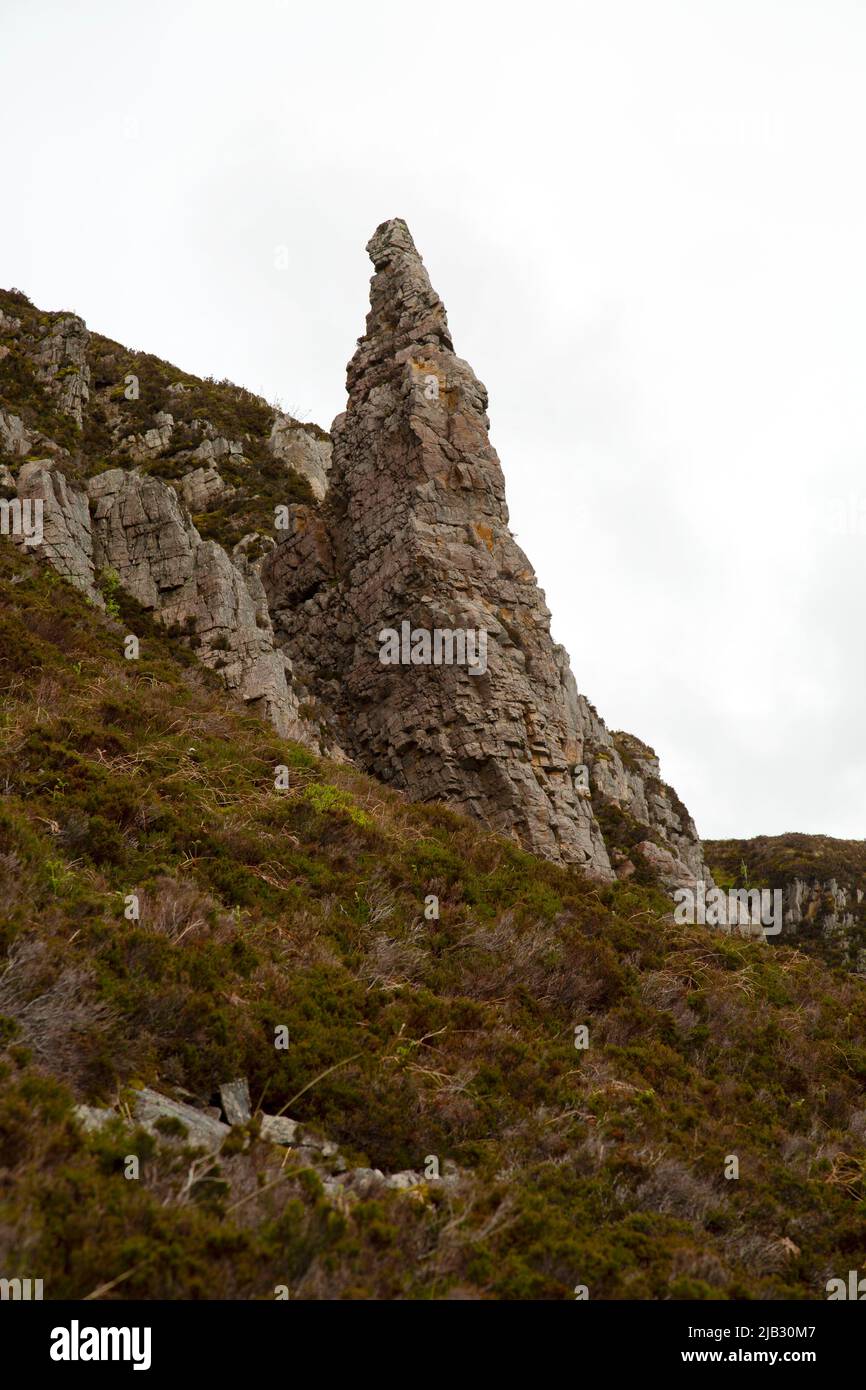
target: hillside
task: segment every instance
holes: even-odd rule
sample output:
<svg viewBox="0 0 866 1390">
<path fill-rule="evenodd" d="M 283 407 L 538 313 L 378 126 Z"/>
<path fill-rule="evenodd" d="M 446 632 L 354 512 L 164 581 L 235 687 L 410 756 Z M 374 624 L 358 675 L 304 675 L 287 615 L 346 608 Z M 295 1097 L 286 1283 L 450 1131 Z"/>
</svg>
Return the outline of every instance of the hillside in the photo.
<svg viewBox="0 0 866 1390">
<path fill-rule="evenodd" d="M 503 469 L 489 439 L 486 389 L 453 348 L 446 312 L 403 220 L 381 223 L 366 247 L 374 266 L 367 324 L 347 371 L 348 404 L 328 435 L 229 383 L 197 379 L 147 353 L 129 351 L 91 331 L 77 315 L 39 311 L 17 290 L 0 297 L 0 494 L 11 506 L 43 509 L 43 530 L 18 542 L 103 608 L 121 591 L 186 641 L 232 695 L 314 753 L 348 761 L 415 800 L 447 804 L 551 862 L 579 865 L 599 883 L 627 879 L 671 889 L 711 878 L 694 821 L 646 741 L 610 730 L 577 682 L 567 653 L 553 638 L 550 614 L 530 561 L 511 535 Z M 404 632 L 399 654 L 384 661 L 383 639 Z"/>
<path fill-rule="evenodd" d="M 316 425 L 299 421 L 244 388 L 191 375 L 148 352 L 130 350 L 98 333 L 88 331 L 77 316 L 65 311 L 41 311 L 21 291 L 0 289 L 0 402 L 6 408 L 0 416 L 0 461 L 15 477 L 22 458 L 61 457 L 66 476 L 75 483 L 121 464 L 162 479 L 189 480 L 183 492 L 202 535 L 230 548 L 246 534 L 273 525 L 273 505 L 290 501 L 311 502 L 323 494 L 330 458 L 328 435 Z M 10 414 L 22 422 L 23 428 L 8 425 Z"/>
<path fill-rule="evenodd" d="M 0 833 L 5 968 L 0 976 L 0 1263 L 6 1275 L 41 1273 L 48 1297 L 272 1298 L 278 1285 L 297 1298 L 569 1298 L 584 1284 L 593 1299 L 825 1297 L 825 1283 L 860 1260 L 866 1155 L 866 983 L 789 948 L 673 924 L 667 899 L 649 884 L 592 881 L 575 868 L 540 860 L 444 806 L 416 804 L 348 765 L 325 762 L 227 701 L 221 679 L 120 590 L 105 612 L 5 538 L 0 541 L 0 690 L 3 712 Z M 336 1142 L 352 1169 L 421 1170 L 434 1155 L 448 1181 L 421 1180 L 402 1193 L 372 1177 L 357 1195 L 335 1196 L 334 1182 L 256 1135 L 257 1123 L 234 1128 L 217 1158 L 194 1166 L 182 1128 L 168 1123 L 150 1134 L 121 1118 L 87 1133 L 76 1104 L 133 1107 L 142 1085 L 208 1107 L 222 1082 L 246 1076 L 255 1107 L 288 1114 Z M 124 635 L 140 634 L 140 659 L 124 659 Z M 140 920 L 123 915 L 131 893 L 141 900 Z M 141 1158 L 139 1178 L 123 1176 L 129 1154 Z M 739 1179 L 724 1179 L 729 1155 L 739 1157 Z M 288 1027 L 288 1050 L 273 1046 L 278 1026 Z M 424 917 L 430 895 L 438 897 L 439 919 Z"/>
<path fill-rule="evenodd" d="M 831 836 L 793 834 L 703 842 L 708 862 L 720 887 L 752 887 L 782 889 L 784 906 L 783 939 L 830 962 L 866 975 L 866 841 L 840 840 Z"/>
</svg>

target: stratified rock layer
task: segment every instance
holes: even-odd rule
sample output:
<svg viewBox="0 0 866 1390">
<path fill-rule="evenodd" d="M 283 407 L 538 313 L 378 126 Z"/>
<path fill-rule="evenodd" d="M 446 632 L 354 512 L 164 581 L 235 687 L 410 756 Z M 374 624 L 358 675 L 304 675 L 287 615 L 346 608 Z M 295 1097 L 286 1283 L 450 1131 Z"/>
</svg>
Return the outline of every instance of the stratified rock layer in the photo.
<svg viewBox="0 0 866 1390">
<path fill-rule="evenodd" d="M 341 742 L 367 770 L 420 799 L 445 800 L 545 856 L 582 865 L 603 878 L 614 876 L 607 848 L 577 768 L 602 758 L 606 795 L 640 807 L 644 823 L 653 824 L 643 785 L 630 780 L 609 733 L 577 691 L 564 651 L 550 638 L 550 615 L 529 561 L 509 531 L 502 469 L 488 437 L 487 394 L 467 364 L 455 355 L 442 302 L 434 290 L 404 221 L 383 223 L 367 246 L 375 267 L 366 332 L 349 366 L 347 411 L 332 426 L 333 454 L 328 496 L 318 516 L 306 507 L 295 507 L 289 529 L 263 563 L 262 575 L 278 637 L 337 716 Z M 462 664 L 382 664 L 382 630 L 400 631 L 405 622 L 413 632 L 466 630 L 487 633 L 487 666 L 482 675 Z M 698 843 L 691 822 L 676 827 L 691 848 Z M 677 872 L 694 876 L 676 853 Z"/>
<path fill-rule="evenodd" d="M 27 548 L 42 555 L 66 578 L 101 606 L 105 603 L 96 583 L 97 575 L 114 574 L 121 588 L 168 626 L 181 629 L 195 644 L 199 659 L 219 673 L 229 691 L 268 719 L 281 735 L 319 746 L 314 727 L 301 720 L 297 698 L 291 686 L 291 665 L 285 653 L 275 648 L 270 620 L 258 576 L 233 563 L 223 548 L 213 541 L 203 541 L 172 487 L 137 470 L 110 469 L 89 480 L 86 487 L 72 487 L 50 461 L 34 461 L 21 467 L 17 485 L 18 497 L 43 501 L 43 537 L 38 543 L 27 542 Z"/>
<path fill-rule="evenodd" d="M 0 497 L 43 502 L 44 535 L 19 539 L 102 606 L 106 572 L 162 621 L 184 631 L 203 662 L 220 673 L 230 691 L 266 716 L 281 733 L 337 758 L 346 750 L 362 767 L 417 799 L 446 801 L 541 855 L 582 866 L 597 877 L 648 877 L 672 889 L 710 878 L 693 821 L 675 793 L 661 781 L 654 751 L 628 734 L 612 734 L 577 687 L 565 651 L 550 638 L 550 617 L 530 563 L 509 532 L 502 470 L 488 437 L 486 390 L 452 348 L 445 311 L 402 220 L 380 226 L 368 246 L 375 268 L 367 328 L 348 370 L 348 405 L 329 437 L 232 384 L 179 378 L 177 369 L 93 334 L 72 314 L 42 315 L 19 292 L 7 292 L 0 320 L 0 468 Z M 382 663 L 383 633 L 403 633 L 484 635 L 486 647 L 474 672 L 459 651 L 452 664 Z"/>
</svg>

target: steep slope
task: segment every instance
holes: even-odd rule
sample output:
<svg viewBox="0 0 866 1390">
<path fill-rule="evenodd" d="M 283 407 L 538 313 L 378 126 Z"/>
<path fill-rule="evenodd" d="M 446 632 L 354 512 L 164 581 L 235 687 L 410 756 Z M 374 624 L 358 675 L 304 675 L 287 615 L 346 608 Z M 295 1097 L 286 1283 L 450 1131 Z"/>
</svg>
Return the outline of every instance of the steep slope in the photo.
<svg viewBox="0 0 866 1390">
<path fill-rule="evenodd" d="M 120 590 L 112 617 L 7 540 L 0 540 L 0 899 L 3 903 L 0 990 L 0 1272 L 45 1279 L 45 1297 L 273 1298 L 278 1287 L 295 1297 L 572 1298 L 579 1284 L 594 1298 L 826 1297 L 825 1284 L 860 1261 L 866 1158 L 866 983 L 785 948 L 674 925 L 663 896 L 634 882 L 594 885 L 579 871 L 536 859 L 443 806 L 417 805 L 348 766 L 322 762 L 226 702 L 219 680 Z M 199 1154 L 170 1117 L 148 1131 L 129 1120 L 89 1133 L 73 1107 L 83 1101 L 140 1113 L 142 1084 L 206 1108 L 223 1082 L 248 1077 L 254 1107 L 282 1111 L 333 1138 L 351 1165 L 423 1171 L 434 1156 L 447 1182 L 427 1178 L 402 1194 L 373 1178 L 355 1200 L 337 1200 L 298 1146 L 276 1147 L 256 1136 L 257 1124 L 230 1132 L 217 1157 Z M 122 654 L 130 628 L 142 636 L 138 662 Z M 289 1047 L 275 1048 L 276 1028 L 287 1028 Z"/>
<path fill-rule="evenodd" d="M 324 432 L 291 419 L 240 388 L 184 376 L 170 365 L 89 333 L 80 318 L 38 312 L 18 291 L 0 294 L 0 495 L 41 506 L 40 535 L 18 538 L 100 606 L 119 586 L 172 628 L 183 632 L 203 662 L 219 673 L 228 691 L 269 719 L 280 733 L 294 735 L 314 748 L 338 752 L 304 700 L 287 656 L 276 649 L 264 594 L 250 562 L 261 539 L 255 525 L 274 526 L 275 507 L 324 494 L 331 449 Z"/>
<path fill-rule="evenodd" d="M 367 330 L 349 367 L 347 411 L 334 424 L 334 461 L 325 432 L 293 420 L 239 387 L 197 380 L 146 354 L 132 353 L 92 333 L 74 315 L 41 313 L 15 290 L 0 297 L 0 492 L 44 509 L 44 536 L 20 541 L 100 605 L 121 589 L 189 640 L 230 693 L 315 751 L 353 758 L 360 767 L 418 799 L 445 801 L 546 858 L 579 865 L 599 880 L 630 877 L 670 888 L 711 880 L 694 823 L 676 793 L 662 781 L 654 751 L 629 734 L 611 734 L 575 683 L 565 651 L 550 636 L 550 617 L 530 563 L 510 535 L 502 469 L 487 436 L 486 392 L 467 364 L 454 355 L 444 310 L 402 220 L 381 225 L 368 247 L 375 265 Z M 382 633 L 404 633 L 434 648 L 431 661 L 421 652 L 383 664 Z M 469 640 L 483 646 L 483 665 L 465 663 Z"/>
</svg>

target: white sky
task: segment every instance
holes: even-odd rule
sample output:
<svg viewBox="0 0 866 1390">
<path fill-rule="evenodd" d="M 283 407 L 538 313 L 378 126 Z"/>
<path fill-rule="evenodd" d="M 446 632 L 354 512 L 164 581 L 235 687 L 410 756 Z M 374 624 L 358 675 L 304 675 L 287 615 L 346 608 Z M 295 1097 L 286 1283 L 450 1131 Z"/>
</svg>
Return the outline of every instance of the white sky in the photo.
<svg viewBox="0 0 866 1390">
<path fill-rule="evenodd" d="M 489 388 L 493 440 L 503 461 L 514 529 L 535 566 L 580 685 L 612 728 L 627 728 L 654 746 L 705 837 L 800 831 L 866 836 L 866 752 L 861 692 L 866 684 L 866 6 L 858 0 L 613 0 L 511 5 L 448 0 L 424 4 L 281 0 L 3 1 L 0 13 L 0 284 L 23 288 L 41 308 L 75 310 L 96 330 L 197 373 L 230 378 L 327 427 L 344 402 L 344 367 L 363 328 L 371 269 L 363 247 L 380 220 L 404 216 L 448 310 L 455 346 Z"/>
</svg>

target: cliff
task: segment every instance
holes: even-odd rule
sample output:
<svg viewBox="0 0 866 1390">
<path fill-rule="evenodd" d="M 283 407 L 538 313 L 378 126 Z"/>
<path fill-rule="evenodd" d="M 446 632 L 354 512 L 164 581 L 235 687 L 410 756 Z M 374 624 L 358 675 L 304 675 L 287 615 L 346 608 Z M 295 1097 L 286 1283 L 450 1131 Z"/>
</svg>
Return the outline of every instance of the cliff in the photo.
<svg viewBox="0 0 866 1390">
<path fill-rule="evenodd" d="M 830 963 L 866 975 L 866 841 L 852 841 L 817 835 L 789 834 L 780 836 L 705 842 L 705 851 L 718 884 L 724 887 L 750 887 L 777 889 L 782 892 L 783 912 L 782 940 Z"/>
<path fill-rule="evenodd" d="M 75 315 L 42 313 L 16 291 L 0 295 L 0 499 L 7 538 L 0 541 L 0 1266 L 5 1276 L 44 1278 L 46 1298 L 571 1299 L 818 1299 L 849 1266 L 862 1238 L 866 1131 L 866 982 L 835 964 L 855 964 L 863 847 L 798 837 L 710 846 L 720 885 L 776 884 L 782 864 L 791 897 L 783 940 L 744 939 L 676 921 L 666 890 L 710 879 L 696 828 L 646 743 L 608 729 L 577 685 L 527 558 L 510 535 L 502 469 L 488 438 L 486 391 L 452 346 L 444 311 L 403 222 L 375 233 L 370 318 L 349 368 L 347 409 L 327 436 L 228 382 L 203 381 L 91 333 Z M 825 953 L 828 891 L 851 948 L 843 961 L 807 957 Z"/>
<path fill-rule="evenodd" d="M 88 330 L 76 315 L 40 313 L 16 291 L 0 296 L 0 485 L 7 498 L 43 502 L 43 535 L 18 539 L 99 605 L 118 587 L 187 639 L 232 695 L 261 712 L 281 734 L 355 764 L 418 800 L 444 801 L 546 858 L 578 866 L 600 881 L 633 876 L 671 888 L 711 879 L 690 813 L 662 779 L 654 751 L 631 735 L 611 733 L 576 683 L 566 653 L 551 637 L 549 612 L 529 561 L 510 534 L 502 468 L 488 438 L 487 391 L 453 349 L 446 316 L 404 222 L 395 219 L 379 227 L 368 247 L 375 269 L 366 331 L 348 368 L 348 405 L 327 436 L 229 383 L 202 382 L 146 354 L 132 353 Z M 402 637 L 394 661 L 383 660 L 388 633 Z M 483 659 L 465 660 L 465 642 L 483 644 Z"/>
</svg>

